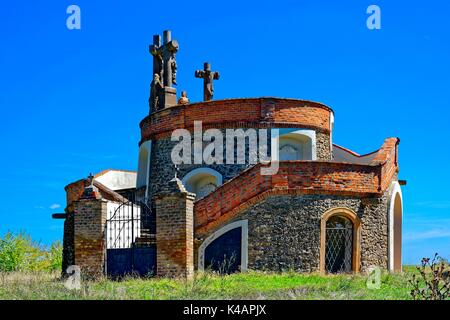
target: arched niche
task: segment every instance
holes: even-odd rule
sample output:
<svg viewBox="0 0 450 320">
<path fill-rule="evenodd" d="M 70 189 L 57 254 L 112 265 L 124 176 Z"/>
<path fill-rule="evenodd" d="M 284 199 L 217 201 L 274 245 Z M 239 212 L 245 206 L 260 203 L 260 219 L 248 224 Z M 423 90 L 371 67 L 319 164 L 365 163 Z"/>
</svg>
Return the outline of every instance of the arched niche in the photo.
<svg viewBox="0 0 450 320">
<path fill-rule="evenodd" d="M 316 147 L 316 134 L 314 130 L 300 129 L 272 129 L 272 159 L 281 161 L 298 160 L 317 160 Z"/>
<path fill-rule="evenodd" d="M 191 171 L 184 176 L 182 180 L 183 184 L 188 191 L 196 194 L 196 200 L 204 197 L 213 191 L 222 184 L 223 178 L 221 174 L 215 170 L 208 168 L 198 168 Z"/>
<path fill-rule="evenodd" d="M 147 141 L 141 145 L 139 149 L 138 166 L 138 171 L 137 175 L 136 188 L 147 187 L 149 180 L 150 173 L 151 149 L 152 145 L 152 141 Z M 147 196 L 147 191 L 146 194 Z"/>
</svg>

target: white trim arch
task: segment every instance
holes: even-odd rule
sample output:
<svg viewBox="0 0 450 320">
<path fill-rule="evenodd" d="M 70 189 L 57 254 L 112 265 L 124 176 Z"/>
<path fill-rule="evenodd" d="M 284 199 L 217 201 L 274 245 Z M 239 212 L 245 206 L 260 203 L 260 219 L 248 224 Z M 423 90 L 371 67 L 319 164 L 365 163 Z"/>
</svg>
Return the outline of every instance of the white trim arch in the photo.
<svg viewBox="0 0 450 320">
<path fill-rule="evenodd" d="M 334 112 L 331 112 L 330 115 L 330 148 L 332 158 L 333 156 L 333 139 L 334 121 L 335 121 L 334 116 Z"/>
<path fill-rule="evenodd" d="M 391 195 L 389 205 L 389 228 L 388 232 L 389 236 L 389 271 L 401 271 L 402 263 L 401 253 L 402 247 L 402 231 L 403 209 L 403 200 L 402 193 L 400 185 L 398 181 L 393 181 L 391 185 Z"/>
<path fill-rule="evenodd" d="M 145 196 L 147 199 L 148 195 L 148 185 L 150 176 L 151 166 L 151 161 L 152 141 L 150 140 L 145 142 L 141 145 L 139 149 L 138 162 L 138 170 L 136 184 L 136 189 L 144 186 L 146 187 Z"/>
<path fill-rule="evenodd" d="M 205 239 L 200 246 L 198 250 L 198 270 L 204 271 L 205 255 L 205 251 L 208 245 L 225 233 L 233 229 L 241 227 L 241 262 L 240 271 L 242 272 L 247 271 L 248 267 L 248 220 L 240 220 L 228 224 L 216 231 Z"/>
<path fill-rule="evenodd" d="M 198 190 L 197 191 L 199 181 L 203 180 L 207 183 L 213 183 L 217 187 L 223 184 L 223 179 L 222 174 L 215 170 L 207 167 L 202 167 L 193 170 L 189 172 L 183 177 L 182 182 L 188 191 L 197 194 Z"/>
<path fill-rule="evenodd" d="M 280 140 L 287 139 L 297 140 L 301 141 L 307 139 L 308 143 L 304 145 L 302 152 L 303 156 L 303 160 L 310 160 L 314 161 L 317 160 L 316 131 L 308 129 L 292 128 L 285 128 L 281 129 L 271 129 L 271 149 L 272 161 L 279 161 Z"/>
</svg>

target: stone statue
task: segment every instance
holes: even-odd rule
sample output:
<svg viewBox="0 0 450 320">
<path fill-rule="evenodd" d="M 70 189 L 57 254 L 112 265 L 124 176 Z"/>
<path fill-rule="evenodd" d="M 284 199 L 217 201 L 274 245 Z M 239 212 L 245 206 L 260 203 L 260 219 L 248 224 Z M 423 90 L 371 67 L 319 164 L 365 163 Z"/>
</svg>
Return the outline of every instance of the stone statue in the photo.
<svg viewBox="0 0 450 320">
<path fill-rule="evenodd" d="M 182 91 L 181 96 L 178 101 L 178 104 L 181 105 L 189 104 L 189 100 L 187 96 L 186 91 Z"/>
<path fill-rule="evenodd" d="M 177 84 L 176 77 L 177 70 L 176 55 L 179 49 L 178 42 L 171 39 L 171 33 L 169 30 L 165 30 L 163 34 L 163 43 L 161 46 L 161 37 L 158 35 L 154 35 L 153 40 L 153 44 L 149 46 L 149 51 L 153 58 L 153 75 L 158 75 L 158 81 L 153 79 L 149 101 L 150 107 L 150 112 L 175 105 L 177 104 L 176 89 L 172 86 Z"/>
<path fill-rule="evenodd" d="M 154 35 L 153 38 L 153 44 L 149 46 L 149 51 L 150 53 L 153 57 L 153 75 L 156 74 L 161 78 L 159 79 L 163 79 L 163 60 L 161 50 L 161 37 L 158 35 Z"/>
<path fill-rule="evenodd" d="M 175 56 L 179 48 L 177 40 L 171 40 L 171 33 L 169 30 L 165 30 L 163 36 L 163 45 L 161 45 L 160 35 L 155 35 L 153 39 L 153 44 L 149 46 L 149 51 L 154 58 L 153 63 L 153 74 L 158 74 L 164 87 L 171 87 L 174 83 L 176 86 L 176 74 L 177 66 Z"/>
<path fill-rule="evenodd" d="M 204 82 L 204 101 L 207 101 L 212 100 L 214 92 L 213 84 L 213 80 L 218 80 L 220 76 L 219 72 L 211 71 L 210 65 L 207 61 L 204 64 L 204 70 L 199 70 L 195 71 L 195 77 L 199 78 L 203 78 Z"/>
<path fill-rule="evenodd" d="M 174 83 L 176 86 L 176 74 L 177 66 L 175 58 L 176 53 L 179 49 L 178 42 L 171 39 L 171 33 L 169 30 L 165 30 L 163 36 L 163 40 L 164 42 L 161 48 L 161 52 L 162 56 L 164 69 L 163 71 L 164 75 L 163 80 L 163 85 L 166 87 L 171 87 Z"/>
<path fill-rule="evenodd" d="M 151 84 L 151 91 L 149 101 L 150 111 L 152 112 L 157 111 L 162 108 L 161 101 L 162 103 L 161 99 L 163 88 L 163 86 L 157 73 L 155 73 L 153 77 L 153 80 Z"/>
<path fill-rule="evenodd" d="M 176 61 L 174 57 L 175 56 L 171 57 L 170 62 L 171 67 L 172 83 L 175 85 L 177 85 L 176 79 L 177 65 Z"/>
</svg>

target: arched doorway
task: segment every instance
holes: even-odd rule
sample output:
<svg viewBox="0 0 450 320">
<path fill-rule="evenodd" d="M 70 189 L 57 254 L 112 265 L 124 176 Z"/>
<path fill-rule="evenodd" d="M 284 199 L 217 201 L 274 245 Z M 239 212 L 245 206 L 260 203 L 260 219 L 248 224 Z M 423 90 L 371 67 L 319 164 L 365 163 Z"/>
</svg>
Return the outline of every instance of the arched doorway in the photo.
<svg viewBox="0 0 450 320">
<path fill-rule="evenodd" d="M 393 182 L 391 196 L 389 211 L 389 268 L 391 271 L 400 272 L 402 271 L 402 217 L 403 213 L 402 196 L 400 185 L 397 181 Z"/>
<path fill-rule="evenodd" d="M 241 227 L 237 227 L 223 234 L 210 243 L 205 249 L 204 256 L 204 269 L 209 270 L 223 274 L 230 274 L 239 271 L 241 262 L 241 237 L 242 229 Z"/>
<path fill-rule="evenodd" d="M 328 211 L 322 216 L 321 223 L 320 269 L 321 272 L 330 273 L 358 272 L 360 268 L 360 221 L 356 214 L 352 210 L 345 208 L 335 208 Z"/>
<path fill-rule="evenodd" d="M 225 274 L 233 273 L 239 271 L 246 271 L 248 260 L 248 220 L 240 220 L 227 225 L 218 230 L 205 239 L 198 249 L 198 270 L 209 270 Z"/>
<path fill-rule="evenodd" d="M 394 264 L 394 271 L 401 272 L 402 270 L 402 204 L 401 197 L 399 193 L 397 193 L 395 198 L 394 207 Z"/>
</svg>

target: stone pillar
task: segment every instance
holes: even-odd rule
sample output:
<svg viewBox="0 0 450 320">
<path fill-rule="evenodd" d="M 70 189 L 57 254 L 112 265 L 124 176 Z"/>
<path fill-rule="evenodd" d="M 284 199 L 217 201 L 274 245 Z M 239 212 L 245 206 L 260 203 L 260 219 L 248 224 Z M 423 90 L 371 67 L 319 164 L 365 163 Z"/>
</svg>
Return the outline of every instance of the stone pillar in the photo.
<svg viewBox="0 0 450 320">
<path fill-rule="evenodd" d="M 163 108 L 166 108 L 177 105 L 177 102 L 176 89 L 172 87 L 165 87 L 164 86 L 162 96 L 163 94 L 162 100 L 162 104 Z"/>
<path fill-rule="evenodd" d="M 168 187 L 161 193 L 155 197 L 156 211 L 156 238 L 157 260 L 157 276 L 162 277 L 179 277 L 191 279 L 194 273 L 194 234 L 193 205 L 195 194 L 187 192 L 182 183 L 178 178 L 174 178 L 168 183 Z"/>
<path fill-rule="evenodd" d="M 105 256 L 106 251 L 104 237 L 105 227 L 107 216 L 107 200 L 101 199 L 97 191 L 91 189 L 96 187 L 87 187 L 83 195 L 78 201 L 74 202 L 74 248 L 75 264 L 81 268 L 81 275 L 84 277 L 93 278 L 102 276 L 104 272 Z"/>
</svg>

